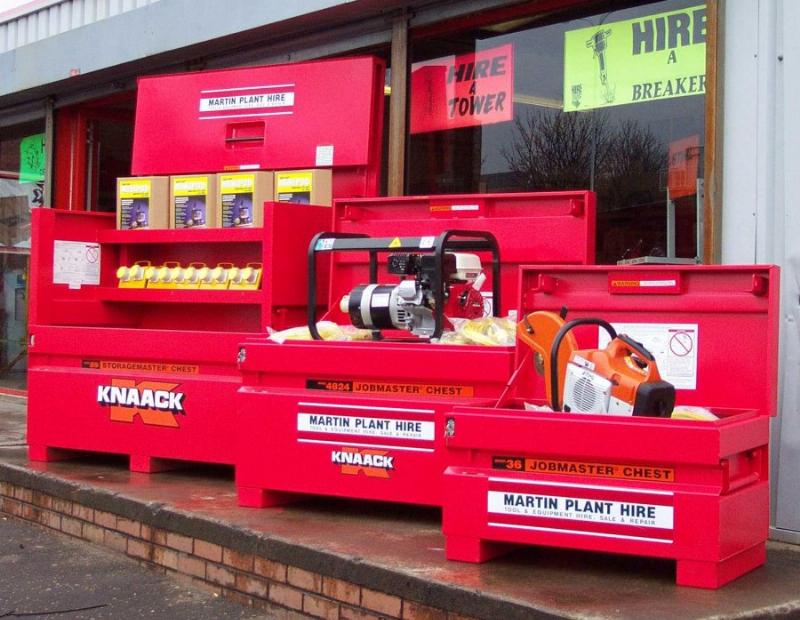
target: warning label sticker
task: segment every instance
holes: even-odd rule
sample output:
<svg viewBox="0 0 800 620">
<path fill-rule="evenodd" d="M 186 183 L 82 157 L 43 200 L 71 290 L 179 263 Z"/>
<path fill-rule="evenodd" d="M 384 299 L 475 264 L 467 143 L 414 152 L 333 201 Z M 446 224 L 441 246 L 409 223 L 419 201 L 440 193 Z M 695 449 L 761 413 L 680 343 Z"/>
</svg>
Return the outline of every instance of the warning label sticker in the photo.
<svg viewBox="0 0 800 620">
<path fill-rule="evenodd" d="M 614 323 L 613 327 L 621 334 L 625 334 L 644 345 L 654 356 L 662 379 L 671 383 L 678 389 L 695 390 L 697 383 L 698 346 L 699 329 L 697 324 L 657 324 L 635 323 Z M 600 328 L 598 342 L 601 349 L 609 344 L 610 338 L 604 329 Z"/>
<path fill-rule="evenodd" d="M 402 419 L 378 418 L 355 416 L 319 414 L 311 413 L 298 413 L 297 422 L 297 430 L 303 432 L 348 435 L 367 437 L 377 437 L 433 441 L 435 433 L 435 424 L 431 421 L 425 421 Z"/>
<path fill-rule="evenodd" d="M 471 397 L 475 394 L 473 387 L 464 385 L 445 385 L 381 382 L 351 381 L 316 379 L 306 379 L 306 389 L 322 390 L 327 391 L 377 395 L 393 395 L 433 397 Z"/>
<path fill-rule="evenodd" d="M 675 482 L 675 471 L 671 468 L 638 465 L 571 461 L 529 458 L 518 456 L 492 456 L 492 467 L 499 470 L 531 473 L 588 476 L 657 482 Z"/>
</svg>

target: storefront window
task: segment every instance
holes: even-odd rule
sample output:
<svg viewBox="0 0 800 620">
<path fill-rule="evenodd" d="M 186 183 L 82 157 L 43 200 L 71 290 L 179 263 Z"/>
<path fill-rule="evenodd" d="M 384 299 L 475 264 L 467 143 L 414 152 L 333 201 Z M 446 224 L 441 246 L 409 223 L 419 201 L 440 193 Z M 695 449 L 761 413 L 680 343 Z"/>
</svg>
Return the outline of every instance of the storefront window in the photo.
<svg viewBox="0 0 800 620">
<path fill-rule="evenodd" d="M 645 256 L 695 257 L 697 253 L 697 214 L 702 211 L 706 45 L 706 5 L 684 0 L 667 0 L 621 9 L 612 7 L 524 17 L 463 31 L 413 39 L 410 90 L 407 193 L 414 194 L 592 189 L 598 193 L 598 263 Z"/>
<path fill-rule="evenodd" d="M 28 282 L 30 247 L 30 208 L 43 206 L 44 174 L 45 167 L 44 120 L 0 129 L 0 388 L 24 389 L 26 385 L 27 353 L 26 347 Z"/>
</svg>

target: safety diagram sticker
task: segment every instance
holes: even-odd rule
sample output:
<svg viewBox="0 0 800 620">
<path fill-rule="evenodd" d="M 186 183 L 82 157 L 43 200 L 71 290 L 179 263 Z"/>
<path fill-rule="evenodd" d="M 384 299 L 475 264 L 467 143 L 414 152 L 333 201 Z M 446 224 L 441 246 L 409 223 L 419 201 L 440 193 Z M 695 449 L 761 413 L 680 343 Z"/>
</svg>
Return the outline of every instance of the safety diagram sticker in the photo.
<svg viewBox="0 0 800 620">
<path fill-rule="evenodd" d="M 697 383 L 698 348 L 699 329 L 697 324 L 657 324 L 635 323 L 614 323 L 613 327 L 621 334 L 625 334 L 644 345 L 654 356 L 662 379 L 671 383 L 678 389 L 695 390 Z M 599 328 L 599 344 L 601 348 L 608 345 L 610 338 L 603 328 Z"/>
<path fill-rule="evenodd" d="M 53 284 L 66 284 L 71 288 L 79 288 L 83 285 L 100 285 L 100 269 L 101 249 L 98 243 L 54 240 L 53 267 Z"/>
</svg>

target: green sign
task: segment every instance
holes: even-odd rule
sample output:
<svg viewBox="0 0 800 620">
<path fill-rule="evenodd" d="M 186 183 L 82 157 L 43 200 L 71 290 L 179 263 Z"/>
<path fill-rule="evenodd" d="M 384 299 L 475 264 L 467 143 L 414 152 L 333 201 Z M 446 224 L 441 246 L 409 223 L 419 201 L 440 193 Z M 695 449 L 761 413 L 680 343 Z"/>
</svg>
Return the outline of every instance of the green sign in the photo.
<svg viewBox="0 0 800 620">
<path fill-rule="evenodd" d="M 44 181 L 45 165 L 45 149 L 44 142 L 45 134 L 41 133 L 25 137 L 20 141 L 20 158 L 19 183 L 34 183 Z"/>
<path fill-rule="evenodd" d="M 569 31 L 565 33 L 564 90 L 564 111 L 576 111 L 701 94 L 705 93 L 706 47 L 706 6 L 700 5 L 694 7 Z"/>
</svg>

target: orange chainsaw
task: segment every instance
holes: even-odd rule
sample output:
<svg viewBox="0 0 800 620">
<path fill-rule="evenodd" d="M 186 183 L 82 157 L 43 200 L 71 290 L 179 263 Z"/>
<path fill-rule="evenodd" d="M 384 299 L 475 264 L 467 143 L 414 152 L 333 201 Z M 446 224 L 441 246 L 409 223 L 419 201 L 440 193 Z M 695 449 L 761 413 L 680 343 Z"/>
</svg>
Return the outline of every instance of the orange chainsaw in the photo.
<svg viewBox="0 0 800 620">
<path fill-rule="evenodd" d="M 672 384 L 661 379 L 654 356 L 642 344 L 623 334 L 618 335 L 614 327 L 602 319 L 583 318 L 565 322 L 564 315 L 541 310 L 524 316 L 517 329 L 517 337 L 534 351 L 534 367 L 544 376 L 547 400 L 554 411 L 660 417 L 669 417 L 674 407 L 676 390 Z M 579 349 L 572 330 L 581 325 L 598 325 L 609 334 L 611 341 L 605 349 Z"/>
</svg>

